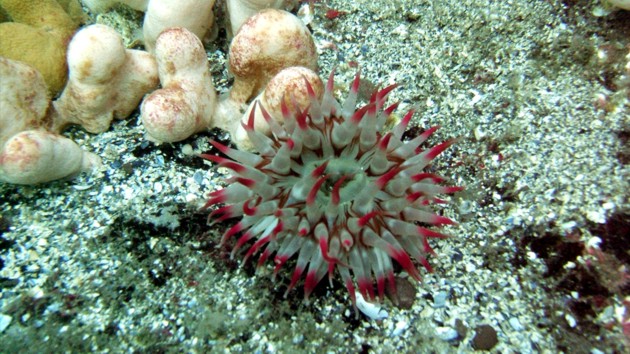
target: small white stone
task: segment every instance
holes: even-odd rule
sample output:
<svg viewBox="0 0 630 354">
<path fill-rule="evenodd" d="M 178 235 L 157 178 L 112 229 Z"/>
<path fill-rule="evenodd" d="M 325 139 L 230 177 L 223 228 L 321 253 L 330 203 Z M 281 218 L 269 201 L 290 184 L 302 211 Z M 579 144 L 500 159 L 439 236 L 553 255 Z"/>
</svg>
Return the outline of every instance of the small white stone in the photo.
<svg viewBox="0 0 630 354">
<path fill-rule="evenodd" d="M 482 98 L 481 94 L 478 91 L 474 90 L 469 90 L 473 95 L 472 100 L 471 98 L 470 105 L 472 106 L 479 102 Z"/>
<path fill-rule="evenodd" d="M 380 320 L 384 319 L 388 317 L 387 311 L 383 310 L 379 304 L 370 303 L 365 300 L 360 292 L 356 292 L 356 305 L 359 310 L 368 317 L 373 320 Z"/>
<path fill-rule="evenodd" d="M 625 306 L 621 305 L 617 306 L 616 304 L 614 310 L 614 315 L 617 320 L 619 323 L 623 323 L 624 319 L 625 317 L 626 319 L 626 310 Z"/>
<path fill-rule="evenodd" d="M 606 221 L 605 217 L 603 213 L 599 211 L 588 211 L 586 215 L 587 219 L 596 223 L 601 224 L 605 223 Z"/>
<path fill-rule="evenodd" d="M 482 126 L 476 126 L 474 130 L 474 136 L 477 141 L 479 141 L 486 137 L 487 133 L 480 127 Z"/>
<path fill-rule="evenodd" d="M 607 9 L 602 6 L 595 6 L 592 11 L 592 14 L 596 17 L 603 17 L 609 15 L 612 11 L 611 9 Z"/>
<path fill-rule="evenodd" d="M 304 340 L 304 335 L 302 334 L 298 334 L 294 336 L 292 340 L 293 344 L 299 344 L 303 342 Z"/>
<path fill-rule="evenodd" d="M 408 322 L 404 320 L 400 320 L 402 321 L 397 322 L 393 331 L 392 332 L 392 336 L 398 336 L 402 334 L 408 327 Z"/>
<path fill-rule="evenodd" d="M 607 323 L 615 321 L 614 312 L 614 307 L 611 305 L 604 308 L 604 309 L 598 316 L 598 320 L 602 323 Z"/>
<path fill-rule="evenodd" d="M 561 227 L 563 230 L 567 230 L 574 229 L 577 225 L 578 224 L 574 221 L 568 221 L 570 222 L 563 223 L 561 226 Z"/>
<path fill-rule="evenodd" d="M 516 331 L 522 331 L 524 328 L 517 317 L 511 317 L 508 321 L 511 327 Z"/>
<path fill-rule="evenodd" d="M 401 37 L 403 39 L 407 38 L 409 34 L 408 35 L 408 30 L 406 26 L 401 24 L 401 25 L 395 28 L 392 32 L 392 33 L 397 35 Z"/>
<path fill-rule="evenodd" d="M 590 238 L 589 239 L 586 243 L 586 248 L 589 249 L 594 249 L 592 248 L 599 249 L 600 247 L 600 245 L 602 241 L 601 238 L 595 236 Z"/>
<path fill-rule="evenodd" d="M 3 333 L 6 328 L 8 327 L 12 320 L 12 317 L 8 315 L 2 314 L 0 314 L 0 333 Z"/>
<path fill-rule="evenodd" d="M 577 326 L 577 322 L 574 317 L 569 314 L 566 314 L 565 317 L 565 319 L 570 327 L 573 328 L 575 328 Z"/>
<path fill-rule="evenodd" d="M 92 187 L 92 185 L 73 185 L 72 188 L 79 191 L 83 191 L 88 189 Z"/>
<path fill-rule="evenodd" d="M 134 190 L 130 188 L 125 188 L 123 194 L 124 199 L 129 200 L 133 198 L 135 193 L 134 194 Z"/>
<path fill-rule="evenodd" d="M 433 71 L 435 76 L 440 79 L 442 78 L 444 74 L 443 73 L 439 65 L 436 65 Z"/>
<path fill-rule="evenodd" d="M 190 144 L 186 144 L 182 146 L 181 150 L 183 154 L 187 156 L 191 156 L 193 153 L 194 152 L 192 147 Z"/>
<path fill-rule="evenodd" d="M 445 341 L 449 341 L 454 340 L 458 337 L 458 334 L 456 330 L 450 327 L 437 327 L 436 329 L 436 333 L 439 338 Z"/>
<path fill-rule="evenodd" d="M 37 287 L 33 288 L 29 291 L 30 297 L 34 300 L 38 300 L 44 297 L 44 293 L 42 289 L 40 287 Z"/>
<path fill-rule="evenodd" d="M 32 250 L 28 250 L 28 258 L 29 262 L 33 262 L 39 260 L 39 256 L 37 252 L 35 250 L 31 249 Z"/>
</svg>

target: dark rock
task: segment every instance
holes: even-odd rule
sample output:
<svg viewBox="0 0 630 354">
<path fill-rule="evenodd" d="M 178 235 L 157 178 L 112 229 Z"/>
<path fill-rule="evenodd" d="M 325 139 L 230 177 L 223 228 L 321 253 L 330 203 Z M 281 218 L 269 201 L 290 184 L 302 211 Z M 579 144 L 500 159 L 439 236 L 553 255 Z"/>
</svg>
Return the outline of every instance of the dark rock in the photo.
<svg viewBox="0 0 630 354">
<path fill-rule="evenodd" d="M 481 325 L 476 327 L 475 332 L 475 336 L 473 337 L 472 344 L 473 348 L 477 350 L 489 350 L 493 348 L 498 342 L 497 332 L 492 326 L 488 325 Z"/>
<path fill-rule="evenodd" d="M 397 277 L 395 281 L 396 294 L 392 294 L 387 288 L 386 294 L 389 298 L 398 308 L 403 309 L 410 309 L 414 302 L 416 297 L 417 289 L 408 279 L 404 278 Z"/>
</svg>

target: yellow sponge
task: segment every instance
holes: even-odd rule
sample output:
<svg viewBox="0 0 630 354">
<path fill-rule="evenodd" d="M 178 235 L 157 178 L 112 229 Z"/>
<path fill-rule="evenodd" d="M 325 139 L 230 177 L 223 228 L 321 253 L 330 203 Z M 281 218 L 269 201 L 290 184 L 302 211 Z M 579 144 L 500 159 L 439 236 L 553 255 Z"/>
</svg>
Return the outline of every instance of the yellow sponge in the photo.
<svg viewBox="0 0 630 354">
<path fill-rule="evenodd" d="M 9 16 L 12 22 L 0 23 L 0 56 L 24 62 L 36 68 L 43 76 L 53 96 L 64 87 L 67 77 L 66 51 L 69 40 L 82 20 L 82 15 L 73 10 L 79 6 L 76 0 L 11 0 L 0 0 L 1 10 Z M 72 9 L 75 17 L 71 17 L 63 8 Z"/>
</svg>

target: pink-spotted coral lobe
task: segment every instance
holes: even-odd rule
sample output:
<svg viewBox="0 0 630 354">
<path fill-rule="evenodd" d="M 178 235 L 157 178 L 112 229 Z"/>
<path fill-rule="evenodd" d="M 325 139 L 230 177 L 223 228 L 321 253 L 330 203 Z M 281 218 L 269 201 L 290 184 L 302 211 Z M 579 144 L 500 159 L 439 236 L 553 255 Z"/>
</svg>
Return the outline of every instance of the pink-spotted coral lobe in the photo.
<svg viewBox="0 0 630 354">
<path fill-rule="evenodd" d="M 447 237 L 431 228 L 455 222 L 432 211 L 432 204 L 445 202 L 439 195 L 457 192 L 461 187 L 443 185 L 443 178 L 425 171 L 432 160 L 455 141 L 450 140 L 426 149 L 421 148 L 436 128 L 432 128 L 406 142 L 402 137 L 414 113 L 409 111 L 394 128 L 384 133 L 386 123 L 398 104 L 386 106 L 387 96 L 397 85 L 391 85 L 372 94 L 368 104 L 356 109 L 360 78 L 358 73 L 345 100 L 341 105 L 333 96 L 333 72 L 328 80 L 323 97 L 319 101 L 306 79 L 305 84 L 310 96 L 310 106 L 304 110 L 282 107 L 284 122 L 281 126 L 261 107 L 264 117 L 273 132 L 270 137 L 254 130 L 254 114 L 244 126 L 258 154 L 233 149 L 211 140 L 211 144 L 227 157 L 207 154 L 203 157 L 231 170 L 226 188 L 211 193 L 205 207 L 217 206 L 209 216 L 214 222 L 232 219 L 240 220 L 223 234 L 222 245 L 237 237 L 232 255 L 246 245 L 245 260 L 257 254 L 259 267 L 272 257 L 275 276 L 289 259 L 296 258 L 296 263 L 287 292 L 294 288 L 305 272 L 304 291 L 306 298 L 326 275 L 331 279 L 336 273 L 340 276 L 354 303 L 356 287 L 365 299 L 383 299 L 385 288 L 395 293 L 394 260 L 415 280 L 420 280 L 420 273 L 415 264 L 419 264 L 432 271 L 426 255 L 434 254 L 428 239 Z"/>
</svg>

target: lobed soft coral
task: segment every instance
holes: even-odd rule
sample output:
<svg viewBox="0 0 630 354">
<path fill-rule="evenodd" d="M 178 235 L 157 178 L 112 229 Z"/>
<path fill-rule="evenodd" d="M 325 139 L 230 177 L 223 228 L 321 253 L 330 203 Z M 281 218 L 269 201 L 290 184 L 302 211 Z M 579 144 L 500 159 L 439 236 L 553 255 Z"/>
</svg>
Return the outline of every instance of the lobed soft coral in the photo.
<svg viewBox="0 0 630 354">
<path fill-rule="evenodd" d="M 264 9 L 270 8 L 281 9 L 286 6 L 290 5 L 292 1 L 282 0 L 226 0 L 230 21 L 230 25 L 229 30 L 231 35 L 235 34 L 238 30 L 247 20 L 247 19 Z"/>
<path fill-rule="evenodd" d="M 83 151 L 74 141 L 44 129 L 48 127 L 49 98 L 43 76 L 34 68 L 24 63 L 0 57 L 0 113 L 0 180 L 16 184 L 33 184 L 51 181 L 95 168 L 100 165 L 100 160 L 96 155 Z"/>
<path fill-rule="evenodd" d="M 273 9 L 264 9 L 248 19 L 240 28 L 231 43 L 229 53 L 229 68 L 235 79 L 234 83 L 229 95 L 230 100 L 239 103 L 246 103 L 260 93 L 268 81 L 283 69 L 290 66 L 302 66 L 316 71 L 318 57 L 315 45 L 309 30 L 300 20 L 289 12 Z"/>
<path fill-rule="evenodd" d="M 49 96 L 46 84 L 41 73 L 33 67 L 22 62 L 0 57 L 0 110 L 0 149 L 11 136 L 21 131 L 42 127 L 47 124 L 45 120 L 49 106 Z"/>
<path fill-rule="evenodd" d="M 229 55 L 229 68 L 234 77 L 234 83 L 228 94 L 221 96 L 216 112 L 217 120 L 224 122 L 232 122 L 231 126 L 225 126 L 226 130 L 230 131 L 237 144 L 245 148 L 248 144 L 246 135 L 236 133 L 240 128 L 240 119 L 253 99 L 259 95 L 270 81 L 284 69 L 291 67 L 303 67 L 312 71 L 317 71 L 317 53 L 313 39 L 308 29 L 297 17 L 285 11 L 273 9 L 266 9 L 251 17 L 243 24 L 231 43 Z M 281 96 L 286 91 L 279 91 Z M 287 91 L 287 98 L 292 94 Z"/>
<path fill-rule="evenodd" d="M 255 150 L 253 144 L 249 139 L 246 127 L 250 118 L 253 113 L 254 119 L 254 129 L 266 135 L 271 135 L 271 128 L 264 116 L 261 107 L 265 107 L 267 113 L 276 123 L 284 124 L 284 117 L 282 111 L 283 106 L 289 107 L 290 111 L 307 109 L 311 102 L 310 95 L 306 88 L 305 81 L 313 88 L 313 92 L 318 99 L 322 97 L 324 90 L 324 86 L 318 74 L 310 69 L 303 67 L 296 66 L 284 69 L 271 79 L 264 89 L 249 106 L 247 110 L 240 121 L 230 129 L 232 136 L 232 140 L 240 150 L 244 150 L 251 151 Z"/>
<path fill-rule="evenodd" d="M 160 142 L 173 142 L 185 139 L 197 132 L 208 129 L 213 123 L 213 114 L 216 107 L 216 96 L 205 51 L 199 38 L 185 28 L 177 27 L 165 30 L 157 39 L 155 51 L 162 88 L 153 92 L 144 99 L 141 109 L 141 118 L 149 139 Z"/>
<path fill-rule="evenodd" d="M 231 42 L 229 59 L 230 69 L 235 77 L 234 83 L 228 94 L 221 96 L 217 103 L 204 49 L 199 39 L 183 28 L 168 29 L 158 37 L 156 51 L 159 73 L 163 88 L 146 97 L 141 109 L 142 120 L 150 139 L 159 142 L 172 142 L 184 140 L 196 132 L 215 127 L 229 131 L 238 146 L 248 148 L 247 135 L 239 132 L 241 119 L 249 104 L 277 74 L 286 68 L 298 66 L 305 68 L 300 74 L 310 78 L 314 87 L 322 87 L 315 84 L 319 79 L 313 71 L 317 69 L 317 55 L 313 39 L 308 30 L 294 15 L 282 10 L 267 9 L 253 16 L 244 24 Z M 267 91 L 267 96 L 287 93 L 288 98 L 295 86 L 282 88 L 277 83 L 275 88 Z M 294 77 L 294 81 L 303 79 Z"/>
<path fill-rule="evenodd" d="M 143 32 L 145 47 L 149 52 L 153 52 L 155 47 L 155 42 L 160 33 L 171 27 L 181 27 L 185 28 L 196 35 L 199 39 L 203 39 L 212 26 L 214 21 L 213 8 L 215 0 L 155 0 L 149 2 L 144 19 L 143 28 Z"/>
<path fill-rule="evenodd" d="M 74 175 L 81 172 L 90 171 L 100 166 L 101 162 L 100 158 L 94 154 L 83 150 L 72 140 L 57 134 L 42 130 L 27 130 L 14 135 L 5 144 L 0 154 L 0 180 L 16 184 L 36 184 L 56 180 Z"/>
<path fill-rule="evenodd" d="M 106 131 L 114 118 L 121 119 L 127 117 L 138 105 L 144 95 L 158 86 L 157 65 L 154 58 L 145 51 L 126 49 L 120 35 L 108 26 L 98 24 L 85 27 L 73 37 L 68 49 L 69 82 L 60 96 L 54 103 L 56 114 L 53 129 L 59 131 L 69 124 L 79 124 L 90 133 L 98 133 Z"/>
</svg>

